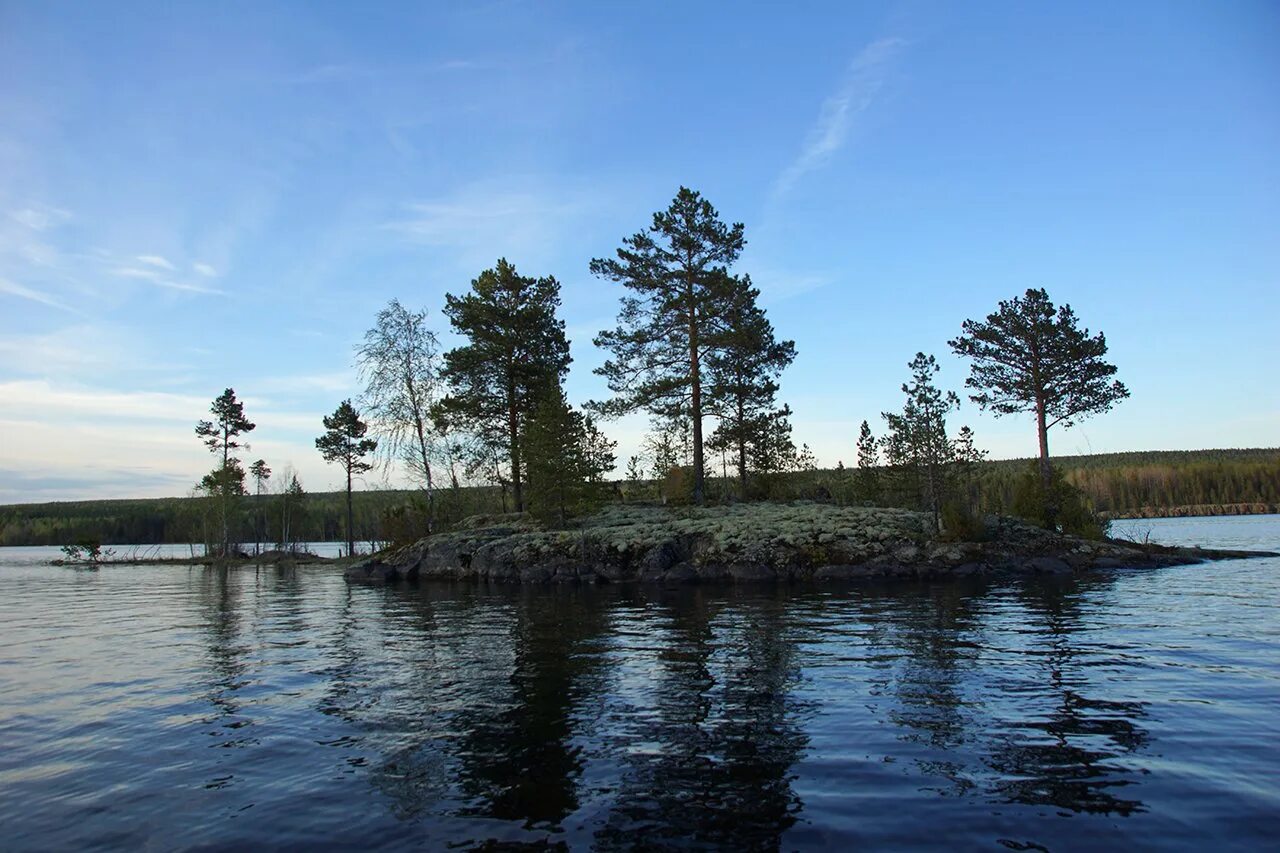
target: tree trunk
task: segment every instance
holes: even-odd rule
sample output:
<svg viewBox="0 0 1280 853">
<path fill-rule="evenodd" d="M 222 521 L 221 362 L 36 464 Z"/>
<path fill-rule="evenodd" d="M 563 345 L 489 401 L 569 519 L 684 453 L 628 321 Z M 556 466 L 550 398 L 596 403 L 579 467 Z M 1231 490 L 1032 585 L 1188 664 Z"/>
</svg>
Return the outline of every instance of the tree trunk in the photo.
<svg viewBox="0 0 1280 853">
<path fill-rule="evenodd" d="M 1041 397 L 1036 400 L 1036 411 L 1039 451 L 1039 469 L 1045 512 L 1044 524 L 1048 529 L 1056 529 L 1056 520 L 1057 512 L 1056 499 L 1052 491 L 1052 472 L 1049 454 L 1047 432 L 1045 402 Z"/>
<path fill-rule="evenodd" d="M 347 557 L 354 557 L 353 509 L 352 511 L 352 484 L 351 465 L 347 466 L 347 541 L 348 548 Z"/>
<path fill-rule="evenodd" d="M 694 480 L 693 489 L 693 502 L 697 505 L 704 505 L 704 463 L 702 421 L 702 409 L 700 371 L 700 362 L 698 328 L 692 280 L 690 277 L 688 286 L 689 312 L 690 370 L 692 383 L 691 400 Z"/>
<path fill-rule="evenodd" d="M 229 486 L 230 486 L 227 467 L 229 459 L 229 430 L 224 428 L 223 445 L 224 455 L 222 475 L 220 510 L 222 534 L 222 558 L 227 558 L 229 550 L 228 504 Z"/>
<path fill-rule="evenodd" d="M 425 481 L 425 489 L 427 496 L 428 513 L 427 522 L 428 534 L 433 533 L 434 523 L 434 494 L 433 479 L 425 435 L 425 427 L 419 411 L 416 394 L 412 390 L 412 384 L 410 380 L 411 401 L 414 407 L 414 423 Z"/>
<path fill-rule="evenodd" d="M 516 512 L 524 512 L 524 502 L 520 467 L 521 463 L 519 441 L 519 432 L 514 383 L 509 380 L 508 389 L 508 427 L 510 447 L 510 458 L 514 508 Z"/>
</svg>

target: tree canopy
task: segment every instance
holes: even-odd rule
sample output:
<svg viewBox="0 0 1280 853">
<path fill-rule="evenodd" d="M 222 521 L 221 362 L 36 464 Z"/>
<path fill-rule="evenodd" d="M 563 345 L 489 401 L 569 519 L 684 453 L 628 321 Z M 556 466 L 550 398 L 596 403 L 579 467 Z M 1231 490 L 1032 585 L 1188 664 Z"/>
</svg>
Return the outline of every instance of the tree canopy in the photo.
<svg viewBox="0 0 1280 853">
<path fill-rule="evenodd" d="M 237 399 L 233 388 L 228 388 L 212 401 L 210 411 L 214 419 L 198 421 L 195 431 L 212 454 L 221 454 L 221 461 L 218 467 L 202 478 L 199 487 L 218 500 L 221 534 L 220 540 L 221 554 L 227 555 L 230 548 L 230 528 L 229 524 L 230 502 L 244 493 L 245 472 L 232 452 L 248 445 L 238 439 L 243 435 L 255 429 L 255 424 L 249 421 L 244 413 L 243 403 Z"/>
<path fill-rule="evenodd" d="M 379 313 L 356 351 L 356 360 L 364 387 L 361 402 L 387 460 L 400 459 L 411 479 L 426 491 L 429 525 L 433 514 L 434 496 L 433 458 L 443 437 L 432 421 L 432 409 L 438 403 L 441 365 L 438 338 L 426 325 L 426 311 L 410 311 L 394 298 Z"/>
<path fill-rule="evenodd" d="M 1107 411 L 1130 394 L 1124 384 L 1114 378 L 1118 368 L 1106 361 L 1107 345 L 1102 332 L 1091 336 L 1088 329 L 1079 327 L 1077 317 L 1068 304 L 1056 308 L 1044 289 L 1028 289 L 1023 296 L 999 302 L 998 308 L 983 321 L 965 320 L 961 335 L 948 343 L 956 354 L 972 359 L 966 386 L 975 391 L 970 399 L 998 416 L 1032 412 L 1036 417 L 1042 487 L 1046 496 L 1050 495 L 1052 484 L 1047 432 L 1058 423 L 1068 427 L 1083 418 Z M 1055 527 L 1054 502 L 1046 499 L 1046 525 Z"/>
<path fill-rule="evenodd" d="M 738 283 L 727 272 L 745 246 L 743 224 L 725 225 L 712 205 L 697 192 L 682 186 L 667 210 L 654 213 L 650 227 L 624 239 L 614 258 L 595 258 L 590 265 L 592 274 L 624 284 L 629 293 L 623 297 L 616 329 L 599 332 L 594 342 L 612 355 L 596 372 L 605 377 L 615 398 L 596 406 L 605 414 L 621 414 L 642 409 L 660 417 L 688 416 L 691 420 L 695 503 L 704 501 L 703 394 L 707 356 L 724 348 Z"/>
<path fill-rule="evenodd" d="M 522 443 L 522 425 L 542 397 L 561 382 L 571 361 L 564 325 L 557 315 L 560 299 L 560 285 L 554 277 L 533 278 L 519 275 L 513 265 L 501 258 L 495 268 L 483 271 L 471 284 L 470 292 L 461 296 L 447 295 L 445 312 L 456 332 L 467 339 L 467 343 L 446 353 L 444 375 L 450 386 L 450 394 L 441 402 L 442 415 L 474 433 L 478 441 L 477 454 L 486 464 L 502 455 L 507 461 L 516 511 L 524 510 Z"/>
<path fill-rule="evenodd" d="M 759 291 L 753 287 L 749 275 L 734 280 L 735 294 L 730 304 L 722 346 L 708 354 L 708 410 L 719 418 L 718 426 L 706 444 L 710 450 L 733 450 L 743 500 L 747 497 L 749 460 L 770 442 L 772 431 L 778 427 L 776 394 L 779 388 L 777 378 L 796 356 L 794 341 L 776 341 L 772 324 L 757 303 Z"/>
<path fill-rule="evenodd" d="M 339 464 L 346 474 L 348 555 L 354 552 L 354 530 L 351 492 L 353 476 L 370 470 L 375 466 L 363 458 L 377 449 L 377 440 L 365 438 L 368 428 L 349 399 L 339 404 L 333 415 L 323 417 L 324 433 L 315 440 L 316 446 L 326 462 Z"/>
</svg>

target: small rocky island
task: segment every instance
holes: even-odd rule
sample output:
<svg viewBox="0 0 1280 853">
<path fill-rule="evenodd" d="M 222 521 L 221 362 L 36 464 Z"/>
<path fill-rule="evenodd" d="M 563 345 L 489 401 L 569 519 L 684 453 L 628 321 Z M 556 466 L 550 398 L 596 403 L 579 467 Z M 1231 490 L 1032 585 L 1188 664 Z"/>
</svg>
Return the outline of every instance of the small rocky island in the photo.
<svg viewBox="0 0 1280 853">
<path fill-rule="evenodd" d="M 469 519 L 452 531 L 431 536 L 349 566 L 344 576 L 352 582 L 389 582 L 434 579 L 517 583 L 722 582 L 841 581 L 868 578 L 936 578 L 994 574 L 1062 574 L 1095 569 L 1158 567 L 1211 560 L 1268 555 L 1262 553 L 1144 545 L 1118 540 L 1091 541 L 1055 533 L 1007 517 L 989 517 L 977 541 L 952 541 L 930 534 L 932 519 L 928 514 L 899 509 L 804 503 L 743 504 L 698 508 L 629 504 L 610 506 L 571 529 L 547 529 L 525 515 L 481 516 Z"/>
</svg>

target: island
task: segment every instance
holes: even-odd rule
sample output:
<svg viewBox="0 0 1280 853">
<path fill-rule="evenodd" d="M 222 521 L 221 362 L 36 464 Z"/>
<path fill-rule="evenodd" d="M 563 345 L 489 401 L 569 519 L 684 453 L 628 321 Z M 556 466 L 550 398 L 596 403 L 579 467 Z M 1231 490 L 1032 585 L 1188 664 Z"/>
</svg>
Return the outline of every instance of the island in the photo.
<svg viewBox="0 0 1280 853">
<path fill-rule="evenodd" d="M 1009 517 L 988 516 L 976 541 L 952 541 L 934 532 L 931 514 L 904 509 L 797 502 L 675 507 L 649 504 L 611 505 L 565 530 L 545 527 L 525 514 L 472 517 L 453 529 L 378 554 L 347 567 L 346 579 L 361 583 L 444 580 L 532 584 L 654 582 L 669 583 L 849 581 L 866 578 L 950 578 L 1004 574 L 1062 574 L 1101 569 L 1150 568 L 1225 559 L 1276 555 L 1263 552 L 1162 546 L 1109 539 L 1094 541 L 1057 533 Z"/>
</svg>

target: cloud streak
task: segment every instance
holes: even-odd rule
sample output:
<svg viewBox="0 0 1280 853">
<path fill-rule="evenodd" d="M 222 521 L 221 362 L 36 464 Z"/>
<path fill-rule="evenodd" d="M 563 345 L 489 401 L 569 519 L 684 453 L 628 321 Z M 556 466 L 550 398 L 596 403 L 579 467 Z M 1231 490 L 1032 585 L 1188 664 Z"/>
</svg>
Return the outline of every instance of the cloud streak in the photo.
<svg viewBox="0 0 1280 853">
<path fill-rule="evenodd" d="M 61 301 L 45 292 L 26 287 L 0 277 L 0 292 L 9 295 L 28 300 L 71 313 L 79 313 Z"/>
<path fill-rule="evenodd" d="M 872 104 L 884 84 L 888 68 L 906 43 L 902 38 L 888 37 L 873 42 L 862 49 L 853 59 L 839 88 L 825 100 L 799 154 L 780 174 L 775 184 L 774 195 L 782 195 L 788 192 L 801 177 L 823 166 L 845 145 L 856 118 Z"/>
<path fill-rule="evenodd" d="M 136 258 L 139 263 L 173 272 L 175 268 L 172 263 L 162 256 L 154 255 L 140 255 Z"/>
<path fill-rule="evenodd" d="M 110 271 L 112 275 L 121 278 L 144 280 L 159 287 L 178 291 L 214 295 L 226 295 L 225 291 L 220 289 L 198 284 L 174 280 L 168 277 L 159 268 L 160 264 L 150 263 L 150 266 L 133 266 L 119 267 Z M 164 259 L 153 256 L 139 256 L 140 262 L 147 258 L 164 261 Z"/>
</svg>

